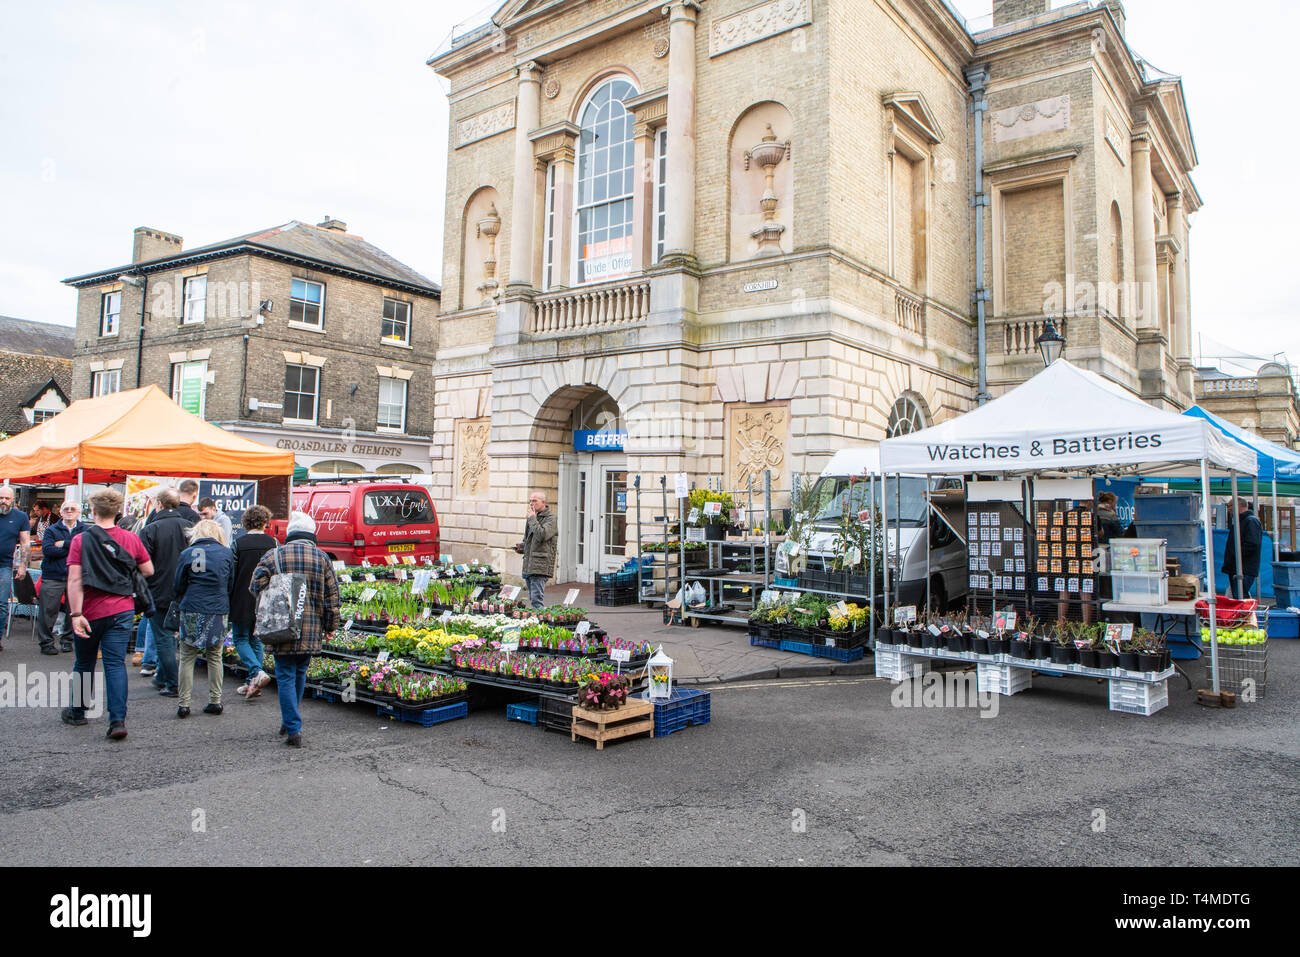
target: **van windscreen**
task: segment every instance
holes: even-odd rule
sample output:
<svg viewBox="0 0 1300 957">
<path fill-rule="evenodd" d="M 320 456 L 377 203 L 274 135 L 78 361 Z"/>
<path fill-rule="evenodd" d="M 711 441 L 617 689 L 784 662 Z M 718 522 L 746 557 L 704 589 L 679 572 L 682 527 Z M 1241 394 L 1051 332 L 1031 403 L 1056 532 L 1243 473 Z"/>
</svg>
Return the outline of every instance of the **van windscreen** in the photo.
<svg viewBox="0 0 1300 957">
<path fill-rule="evenodd" d="M 366 492 L 363 498 L 363 518 L 366 525 L 392 525 L 401 526 L 420 523 L 430 523 L 434 521 L 433 509 L 426 493 L 418 489 L 392 489 L 388 490 Z"/>
</svg>

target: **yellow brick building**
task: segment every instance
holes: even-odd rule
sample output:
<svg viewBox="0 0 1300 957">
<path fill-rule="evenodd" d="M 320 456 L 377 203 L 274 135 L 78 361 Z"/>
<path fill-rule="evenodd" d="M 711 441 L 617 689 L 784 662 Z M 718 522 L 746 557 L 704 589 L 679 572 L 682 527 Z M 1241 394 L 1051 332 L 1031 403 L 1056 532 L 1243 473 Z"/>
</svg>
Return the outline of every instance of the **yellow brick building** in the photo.
<svg viewBox="0 0 1300 957">
<path fill-rule="evenodd" d="M 1048 0 L 998 0 L 989 24 L 967 24 L 944 0 L 514 0 L 485 23 L 461 29 L 428 63 L 449 84 L 450 126 L 442 304 L 434 376 L 433 479 L 447 550 L 518 569 L 510 546 L 520 538 L 529 488 L 543 489 L 560 506 L 560 580 L 583 580 L 621 561 L 632 532 L 623 494 L 639 476 L 643 490 L 676 472 L 741 490 L 769 469 L 786 489 L 792 472 L 818 471 L 836 449 L 953 417 L 1042 367 L 1033 343 L 1050 317 L 1067 338 L 1066 355 L 1161 405 L 1184 407 L 1191 389 L 1187 218 L 1201 203 L 1189 176 L 1196 160 L 1180 82 L 1145 65 L 1126 45 L 1124 12 L 1118 0 L 1048 9 Z M 619 448 L 582 445 L 592 431 L 627 433 Z"/>
</svg>

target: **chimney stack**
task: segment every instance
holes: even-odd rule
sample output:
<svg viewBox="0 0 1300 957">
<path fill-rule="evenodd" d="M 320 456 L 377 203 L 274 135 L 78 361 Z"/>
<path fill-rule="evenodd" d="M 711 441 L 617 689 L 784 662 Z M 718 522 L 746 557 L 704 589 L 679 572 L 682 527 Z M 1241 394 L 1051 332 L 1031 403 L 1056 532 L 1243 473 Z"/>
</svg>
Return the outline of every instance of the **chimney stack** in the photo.
<svg viewBox="0 0 1300 957">
<path fill-rule="evenodd" d="M 133 243 L 132 263 L 137 263 L 155 260 L 182 253 L 183 241 L 181 236 L 167 233 L 152 227 L 139 227 L 134 230 Z"/>
<path fill-rule="evenodd" d="M 1031 18 L 1048 12 L 1050 5 L 1050 0 L 993 0 L 993 24 L 995 28 L 1021 20 Z"/>
<path fill-rule="evenodd" d="M 317 227 L 347 233 L 347 225 L 345 222 L 329 217 L 327 213 L 324 219 Z"/>
</svg>

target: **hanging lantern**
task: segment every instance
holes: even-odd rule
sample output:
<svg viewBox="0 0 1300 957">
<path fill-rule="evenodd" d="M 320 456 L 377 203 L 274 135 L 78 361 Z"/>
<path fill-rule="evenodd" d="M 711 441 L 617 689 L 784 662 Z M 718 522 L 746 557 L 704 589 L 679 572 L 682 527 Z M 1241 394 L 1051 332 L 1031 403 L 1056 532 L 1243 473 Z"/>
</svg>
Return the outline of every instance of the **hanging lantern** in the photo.
<svg viewBox="0 0 1300 957">
<path fill-rule="evenodd" d="M 671 697 L 672 691 L 672 681 L 673 659 L 665 655 L 661 645 L 658 650 L 647 662 L 647 672 L 649 679 L 649 696 L 651 700 L 667 699 Z"/>
</svg>

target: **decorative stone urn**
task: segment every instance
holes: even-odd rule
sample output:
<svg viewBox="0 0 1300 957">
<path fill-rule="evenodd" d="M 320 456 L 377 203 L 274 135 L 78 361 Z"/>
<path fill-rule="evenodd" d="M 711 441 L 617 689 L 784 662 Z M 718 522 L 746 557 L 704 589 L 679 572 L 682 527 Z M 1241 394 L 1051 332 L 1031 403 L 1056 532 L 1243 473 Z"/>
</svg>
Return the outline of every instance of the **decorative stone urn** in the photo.
<svg viewBox="0 0 1300 957">
<path fill-rule="evenodd" d="M 483 262 L 485 279 L 482 283 L 476 289 L 483 297 L 483 304 L 490 304 L 499 292 L 499 285 L 495 277 L 497 261 L 495 253 L 495 242 L 501 227 L 501 219 L 493 202 L 490 207 L 487 215 L 476 224 L 476 236 L 488 238 L 488 253 Z"/>
<path fill-rule="evenodd" d="M 774 221 L 779 201 L 774 191 L 774 177 L 777 166 L 788 156 L 790 144 L 778 142 L 771 124 L 767 124 L 765 135 L 760 143 L 746 153 L 746 170 L 752 163 L 762 169 L 766 178 L 765 190 L 758 204 L 763 216 L 763 223 L 750 234 L 758 243 L 757 256 L 772 256 L 781 254 L 780 239 L 786 227 Z"/>
</svg>

